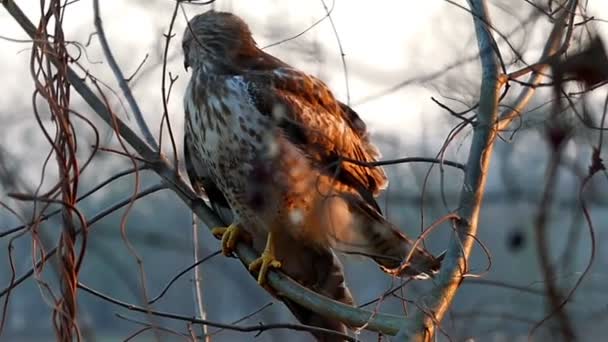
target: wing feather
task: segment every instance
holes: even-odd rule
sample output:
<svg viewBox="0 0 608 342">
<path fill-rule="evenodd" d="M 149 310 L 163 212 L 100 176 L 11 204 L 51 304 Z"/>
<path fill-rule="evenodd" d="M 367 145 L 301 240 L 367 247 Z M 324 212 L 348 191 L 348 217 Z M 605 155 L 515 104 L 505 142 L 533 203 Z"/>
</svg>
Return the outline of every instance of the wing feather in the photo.
<svg viewBox="0 0 608 342">
<path fill-rule="evenodd" d="M 370 141 L 365 124 L 354 110 L 337 100 L 327 86 L 321 80 L 288 67 L 282 67 L 270 72 L 262 72 L 250 71 L 244 75 L 252 101 L 262 114 L 275 116 L 284 135 L 304 152 L 322 172 L 334 176 L 336 180 L 355 189 L 371 207 L 381 211 L 374 198 L 382 190 L 386 188 L 388 181 L 384 170 L 380 167 L 373 167 L 345 161 L 349 159 L 371 164 L 379 159 L 379 152 Z"/>
</svg>

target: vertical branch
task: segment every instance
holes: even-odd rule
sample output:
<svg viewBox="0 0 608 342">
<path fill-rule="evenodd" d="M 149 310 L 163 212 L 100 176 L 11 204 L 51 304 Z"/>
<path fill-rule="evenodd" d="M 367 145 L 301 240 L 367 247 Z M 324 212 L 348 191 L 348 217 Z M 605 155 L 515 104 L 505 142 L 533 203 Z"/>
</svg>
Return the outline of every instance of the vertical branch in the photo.
<svg viewBox="0 0 608 342">
<path fill-rule="evenodd" d="M 53 310 L 53 322 L 58 340 L 65 341 L 80 340 L 80 334 L 77 323 L 77 288 L 79 268 L 86 249 L 86 223 L 76 208 L 79 176 L 79 165 L 76 154 L 77 146 L 75 133 L 70 114 L 70 84 L 67 78 L 67 65 L 69 58 L 65 44 L 62 25 L 65 8 L 60 1 L 49 1 L 48 10 L 44 10 L 44 4 L 41 5 L 44 11 L 35 34 L 41 39 L 34 39 L 30 66 L 36 87 L 34 99 L 38 93 L 43 97 L 47 104 L 55 125 L 55 134 L 53 139 L 47 134 L 47 139 L 52 148 L 58 167 L 58 182 L 48 194 L 49 198 L 55 197 L 55 190 L 61 197 L 63 224 L 60 240 L 58 245 L 61 292 L 61 297 L 56 300 Z M 77 254 L 75 218 L 79 220 L 83 230 L 80 252 Z M 52 35 L 47 32 L 49 26 L 54 28 Z M 33 110 L 39 121 L 39 112 Z M 52 42 L 47 41 L 49 36 L 53 37 Z M 53 67 L 50 59 L 56 60 Z"/>
<path fill-rule="evenodd" d="M 549 218 L 550 211 L 558 184 L 557 185 L 559 167 L 561 163 L 562 151 L 567 141 L 565 132 L 560 128 L 554 127 L 549 129 L 552 151 L 550 161 L 547 167 L 548 174 L 545 189 L 540 204 L 540 209 L 535 221 L 536 243 L 537 252 L 544 280 L 545 289 L 549 303 L 549 315 L 544 319 L 535 325 L 531 332 L 532 333 L 554 313 L 556 314 L 558 320 L 559 330 L 564 341 L 572 341 L 576 339 L 573 327 L 567 313 L 563 307 L 562 300 L 562 294 L 556 283 L 555 274 L 555 270 L 551 262 L 547 232 L 547 225 Z"/>
<path fill-rule="evenodd" d="M 163 107 L 163 118 L 161 124 L 160 138 L 162 139 L 162 122 L 166 122 L 173 149 L 174 157 L 174 168 L 178 170 L 178 158 L 169 118 L 168 109 L 169 92 L 173 83 L 177 78 L 173 79 L 169 73 L 171 84 L 168 92 L 166 88 L 167 60 L 169 51 L 170 41 L 175 34 L 172 33 L 178 10 L 181 2 L 177 1 L 174 7 L 169 26 L 168 31 L 165 35 L 165 47 L 163 56 L 161 88 Z M 195 312 L 203 321 L 207 318 L 203 300 L 203 284 L 202 279 L 201 266 L 196 264 L 201 259 L 200 252 L 198 229 L 198 217 L 192 212 L 192 231 L 193 257 L 195 265 L 194 270 L 193 288 L 195 308 Z M 208 325 L 202 324 L 202 333 L 206 342 L 211 342 L 211 336 L 209 333 Z"/>
<path fill-rule="evenodd" d="M 345 84 L 346 96 L 346 104 L 350 106 L 351 105 L 350 96 L 350 90 L 349 81 L 348 70 L 345 58 L 345 54 L 342 45 L 336 26 L 331 15 L 331 11 L 326 4 L 324 0 L 320 0 L 323 6 L 326 13 L 326 17 L 327 17 L 330 23 L 336 39 L 340 54 L 342 63 Z M 335 0 L 333 0 L 332 7 L 333 8 L 335 4 Z"/>
<path fill-rule="evenodd" d="M 172 129 L 169 118 L 168 102 L 172 86 L 177 79 L 178 76 L 172 77 L 170 71 L 169 74 L 170 84 L 167 91 L 167 84 L 166 80 L 167 72 L 167 63 L 171 39 L 176 35 L 172 33 L 177 13 L 180 5 L 180 0 L 176 1 L 169 25 L 168 32 L 164 34 L 165 40 L 165 46 L 163 54 L 162 70 L 161 89 L 163 113 L 159 135 L 159 144 L 162 149 L 162 140 L 164 123 L 166 122 L 168 132 L 172 148 L 174 160 L 174 168 L 178 170 L 178 154 Z"/>
<path fill-rule="evenodd" d="M 446 313 L 452 302 L 467 270 L 467 261 L 470 255 L 477 234 L 479 215 L 485 189 L 493 147 L 497 132 L 495 124 L 498 116 L 498 107 L 499 89 L 502 83 L 499 77 L 499 64 L 493 38 L 489 29 L 490 22 L 486 0 L 468 0 L 473 18 L 482 67 L 482 78 L 477 122 L 474 126 L 474 132 L 469 154 L 461 195 L 458 214 L 460 218 L 456 223 L 456 228 L 451 240 L 441 271 L 437 279 L 437 284 L 424 303 L 420 304 L 421 310 L 417 310 L 412 318 L 413 322 L 406 322 L 397 337 L 398 340 L 418 341 L 431 341 L 435 333 L 435 329 Z"/>
<path fill-rule="evenodd" d="M 202 292 L 202 276 L 200 266 L 200 264 L 194 267 L 194 275 L 193 288 L 195 300 L 195 311 L 202 320 L 206 320 L 206 312 L 204 308 L 203 297 Z M 194 262 L 197 263 L 200 259 L 201 261 L 200 252 L 198 230 L 198 220 L 196 215 L 192 212 L 192 230 L 193 250 L 193 254 Z M 208 331 L 208 327 L 205 323 L 202 327 L 203 336 L 206 342 L 210 342 L 211 338 Z"/>
</svg>

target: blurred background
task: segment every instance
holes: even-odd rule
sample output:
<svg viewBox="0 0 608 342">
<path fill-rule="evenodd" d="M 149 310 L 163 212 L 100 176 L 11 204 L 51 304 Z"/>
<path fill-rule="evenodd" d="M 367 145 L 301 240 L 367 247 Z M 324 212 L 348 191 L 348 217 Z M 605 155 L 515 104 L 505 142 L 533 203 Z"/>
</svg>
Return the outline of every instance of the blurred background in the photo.
<svg viewBox="0 0 608 342">
<path fill-rule="evenodd" d="M 468 8 L 465 1 L 312 1 L 217 1 L 213 8 L 234 12 L 248 22 L 259 46 L 292 65 L 323 79 L 343 102 L 348 102 L 366 122 L 385 159 L 420 156 L 435 158 L 460 120 L 437 105 L 433 98 L 458 113 L 476 104 L 479 96 L 480 66 L 471 15 L 456 3 Z M 526 340 L 530 329 L 548 313 L 535 242 L 534 223 L 541 204 L 550 152 L 545 134 L 552 101 L 551 87 L 539 88 L 527 110 L 496 143 L 477 237 L 491 255 L 491 268 L 483 249 L 476 246 L 471 261 L 472 276 L 465 281 L 442 325 L 438 340 L 474 340 L 485 341 Z M 149 297 L 157 296 L 172 277 L 193 263 L 191 212 L 170 190 L 162 190 L 135 202 L 125 223 L 127 239 L 141 259 L 145 282 L 140 277 L 138 261 L 120 232 L 124 208 L 96 223 L 90 233 L 80 281 L 121 301 L 142 305 L 144 284 Z M 0 102 L 0 201 L 16 212 L 0 207 L 0 234 L 30 220 L 39 207 L 10 197 L 9 193 L 33 193 L 37 188 L 48 189 L 59 177 L 53 160 L 44 167 L 50 148 L 32 112 L 33 83 L 30 72 L 31 41 L 3 8 L 0 12 L 1 73 L 4 86 Z M 174 2 L 169 0 L 116 0 L 101 2 L 102 20 L 111 48 L 128 81 L 150 126 L 158 134 L 162 115 L 161 78 L 165 38 Z M 591 237 L 579 194 L 601 132 L 588 126 L 568 109 L 559 118 L 571 131 L 560 168 L 556 194 L 547 223 L 551 259 L 556 270 L 556 284 L 567 294 L 591 259 Z M 391 184 L 379 201 L 389 219 L 412 236 L 458 206 L 463 172 L 452 168 L 412 163 L 387 166 Z M 231 323 L 259 309 L 264 309 L 239 324 L 296 322 L 287 309 L 258 286 L 236 259 L 217 256 L 202 264 L 204 302 L 208 320 Z M 580 339 L 596 341 L 608 333 L 605 323 L 608 318 L 606 223 L 608 219 L 607 174 L 601 173 L 590 180 L 582 193 L 594 229 L 596 249 L 592 268 L 566 308 Z M 499 46 L 508 72 L 537 61 L 553 24 L 538 10 L 553 5 L 553 1 L 488 0 Z M 54 340 L 49 290 L 42 283 L 57 288 L 57 269 L 51 259 L 41 273 L 12 290 L 5 306 L 6 323 L 0 340 Z M 104 90 L 116 114 L 136 127 L 94 34 L 92 0 L 70 2 L 64 17 L 65 40 L 81 43 L 68 48 L 84 69 L 108 86 Z M 86 341 L 122 341 L 142 326 L 124 318 L 148 321 L 145 315 L 129 311 L 80 291 L 78 306 L 81 329 Z M 187 19 L 212 7 L 185 5 L 177 16 L 166 69 L 177 78 L 168 104 L 171 125 L 181 152 L 183 116 L 182 95 L 190 75 L 183 69 L 180 42 Z M 344 257 L 348 282 L 359 305 L 374 299 L 397 283 L 364 258 Z M 11 254 L 17 278 L 32 267 L 34 259 L 32 234 L 2 236 L 0 240 L 0 289 L 11 282 Z M 80 203 L 78 208 L 89 218 L 136 192 L 133 175 L 117 180 Z M 88 170 L 81 175 L 79 188 L 82 194 L 114 174 L 132 167 L 129 160 L 112 153 L 98 152 Z M 196 314 L 191 272 L 176 281 L 153 309 L 190 316 Z M 592 34 L 607 40 L 606 1 L 594 0 L 584 2 L 587 16 L 595 18 L 574 30 L 572 52 L 582 49 Z M 403 314 L 416 308 L 402 299 L 421 301 L 433 282 L 413 281 L 378 306 L 381 312 Z M 211 330 L 215 341 L 308 341 L 308 333 L 274 329 L 261 334 Z M 604 86 L 576 98 L 575 105 L 599 126 L 606 95 Z M 450 139 L 443 158 L 466 163 L 472 132 L 470 125 Z M 97 123 L 102 146 L 118 148 L 118 139 L 74 92 L 71 102 L 74 109 Z M 56 245 L 62 223 L 59 215 L 41 224 L 37 237 L 45 250 Z M 446 224 L 428 236 L 426 246 L 436 254 L 447 248 L 451 230 Z M 219 250 L 219 242 L 202 228 L 199 243 L 203 257 Z M 40 3 L 33 1 L 16 1 L 35 24 L 41 16 Z M 77 130 L 83 158 L 88 155 L 87 143 L 93 144 L 94 136 L 84 125 Z M 552 318 L 537 331 L 534 340 L 553 338 L 557 324 Z M 189 332 L 185 322 L 162 319 L 153 322 L 183 333 Z M 161 182 L 151 171 L 142 171 L 140 190 Z M 522 87 L 513 82 L 502 108 L 511 104 Z M 41 125 L 51 125 L 49 111 L 40 105 Z M 362 332 L 361 340 L 378 341 L 377 334 Z M 163 151 L 172 154 L 165 129 Z M 145 332 L 135 340 L 155 339 L 151 332 Z M 569 84 L 568 92 L 582 91 L 580 84 Z M 163 340 L 183 339 L 168 333 Z M 326 17 L 329 10 L 334 26 Z"/>
</svg>

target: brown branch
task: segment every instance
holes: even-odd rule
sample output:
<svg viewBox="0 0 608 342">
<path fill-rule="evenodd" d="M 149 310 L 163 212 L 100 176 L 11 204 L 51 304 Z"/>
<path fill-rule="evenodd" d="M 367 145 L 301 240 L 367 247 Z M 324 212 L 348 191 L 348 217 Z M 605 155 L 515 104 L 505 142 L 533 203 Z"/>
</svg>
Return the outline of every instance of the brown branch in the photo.
<svg viewBox="0 0 608 342">
<path fill-rule="evenodd" d="M 544 280 L 545 289 L 550 307 L 550 314 L 544 319 L 537 323 L 531 333 L 551 316 L 555 313 L 559 322 L 558 327 L 564 341 L 572 341 L 576 339 L 570 318 L 562 306 L 562 294 L 556 282 L 555 271 L 554 266 L 551 262 L 549 252 L 547 228 L 550 210 L 557 187 L 558 173 L 562 155 L 562 150 L 568 139 L 562 139 L 552 145 L 552 151 L 550 161 L 547 167 L 547 180 L 541 201 L 538 215 L 535 221 L 536 243 L 536 247 Z M 549 130 L 558 130 L 558 128 L 549 128 Z"/>
</svg>

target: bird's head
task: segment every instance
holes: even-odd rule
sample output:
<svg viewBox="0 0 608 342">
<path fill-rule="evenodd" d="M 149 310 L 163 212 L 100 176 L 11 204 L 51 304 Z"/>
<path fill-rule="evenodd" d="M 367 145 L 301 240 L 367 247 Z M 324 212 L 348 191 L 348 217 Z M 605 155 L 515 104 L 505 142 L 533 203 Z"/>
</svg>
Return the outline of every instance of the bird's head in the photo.
<svg viewBox="0 0 608 342">
<path fill-rule="evenodd" d="M 259 51 L 247 24 L 239 17 L 230 13 L 210 10 L 194 17 L 188 23 L 183 36 L 182 45 L 184 56 L 184 65 L 186 69 L 189 67 L 200 68 L 205 72 L 213 72 L 218 73 L 229 72 L 239 65 L 240 60 L 252 57 Z"/>
</svg>

